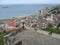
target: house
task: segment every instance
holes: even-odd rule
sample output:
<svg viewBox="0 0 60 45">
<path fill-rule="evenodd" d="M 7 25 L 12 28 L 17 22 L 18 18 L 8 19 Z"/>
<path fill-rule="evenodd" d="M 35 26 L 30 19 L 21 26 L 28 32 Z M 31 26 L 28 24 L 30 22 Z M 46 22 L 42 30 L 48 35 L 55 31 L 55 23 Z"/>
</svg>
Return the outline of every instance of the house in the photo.
<svg viewBox="0 0 60 45">
<path fill-rule="evenodd" d="M 44 19 L 42 20 L 46 20 L 44 22 L 46 25 L 47 27 L 49 24 L 53 27 L 54 27 L 56 23 L 55 24 L 56 18 L 57 17 L 53 14 L 46 14 L 45 16 L 44 14 Z"/>
<path fill-rule="evenodd" d="M 5 24 L 4 30 L 7 32 L 15 30 L 18 30 L 20 28 L 20 24 L 19 24 L 18 20 L 9 20 L 11 21 L 7 21 L 9 22 Z"/>
<path fill-rule="evenodd" d="M 58 14 L 56 15 L 57 21 L 59 24 L 60 22 L 60 14 Z"/>
<path fill-rule="evenodd" d="M 56 22 L 57 25 L 57 29 L 58 28 L 60 27 L 60 14 L 58 14 L 56 16 L 57 20 L 57 24 Z"/>
</svg>

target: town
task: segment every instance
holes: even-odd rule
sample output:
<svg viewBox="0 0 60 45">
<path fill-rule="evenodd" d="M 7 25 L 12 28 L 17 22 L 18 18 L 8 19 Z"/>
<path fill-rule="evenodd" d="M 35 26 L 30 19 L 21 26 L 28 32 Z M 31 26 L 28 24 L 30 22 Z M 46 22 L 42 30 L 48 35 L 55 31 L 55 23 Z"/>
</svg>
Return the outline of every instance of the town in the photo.
<svg viewBox="0 0 60 45">
<path fill-rule="evenodd" d="M 4 33 L 4 32 L 9 32 L 11 35 L 13 32 L 16 35 L 15 33 L 19 33 L 19 31 L 28 30 L 30 29 L 30 30 L 32 29 L 36 31 L 38 30 L 43 30 L 43 31 L 46 31 L 46 29 L 47 29 L 47 32 L 50 28 L 52 28 L 51 30 L 53 29 L 55 29 L 55 30 L 49 32 L 49 35 L 51 35 L 52 33 L 57 33 L 57 34 L 60 34 L 60 7 L 59 6 L 57 6 L 53 8 L 46 8 L 41 10 L 38 10 L 38 13 L 32 15 L 29 15 L 29 16 L 19 17 L 17 18 L 17 17 L 14 17 L 10 19 L 3 19 L 3 20 L 0 20 L 0 32 Z M 5 39 L 4 40 L 6 43 L 8 43 L 7 45 L 10 45 L 10 43 L 11 43 L 11 45 L 13 45 L 10 41 L 9 43 L 6 41 L 6 37 L 8 37 L 8 36 L 6 36 L 4 37 Z M 17 43 L 16 45 L 18 45 Z M 57 45 L 59 45 L 58 43 Z M 49 28 L 49 29 L 46 28 Z M 13 39 L 10 39 L 13 40 Z M 56 31 L 56 32 L 55 32 Z M 8 39 L 7 39 L 8 40 Z M 14 44 L 15 44 L 15 43 Z"/>
<path fill-rule="evenodd" d="M 22 25 L 22 22 L 24 22 L 25 26 L 27 26 L 27 27 L 36 28 L 36 29 L 43 29 L 48 27 L 48 25 L 51 25 L 51 27 L 53 27 L 53 28 L 59 28 L 59 26 L 58 25 L 60 24 L 60 13 L 57 14 L 52 13 L 52 11 L 51 11 L 52 9 L 51 8 L 49 9 L 49 8 L 46 8 L 47 9 L 39 10 L 37 14 L 31 15 L 29 16 L 22 17 L 21 18 L 19 17 L 19 18 L 16 18 L 14 17 L 11 19 L 0 20 L 0 28 L 2 28 L 0 29 L 0 32 L 7 31 L 8 32 L 9 31 L 15 30 L 16 27 L 18 25 L 21 28 Z M 55 12 L 57 12 L 57 10 L 55 10 Z M 13 29 L 13 28 L 15 28 Z M 54 11 L 54 10 L 53 11 Z M 2 30 L 1 30 L 2 29 Z"/>
</svg>

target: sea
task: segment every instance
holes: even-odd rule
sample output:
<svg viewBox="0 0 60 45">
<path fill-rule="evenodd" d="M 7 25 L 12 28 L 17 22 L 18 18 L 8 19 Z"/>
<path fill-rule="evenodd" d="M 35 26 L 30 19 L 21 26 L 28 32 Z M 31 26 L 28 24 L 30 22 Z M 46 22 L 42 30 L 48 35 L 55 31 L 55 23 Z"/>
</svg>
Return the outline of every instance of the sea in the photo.
<svg viewBox="0 0 60 45">
<path fill-rule="evenodd" d="M 37 13 L 39 9 L 40 10 L 43 9 L 47 7 L 49 8 L 57 5 L 53 4 L 4 4 L 6 5 L 1 4 L 0 7 L 0 19 L 2 19 L 14 17 L 27 16 L 28 15 Z"/>
</svg>

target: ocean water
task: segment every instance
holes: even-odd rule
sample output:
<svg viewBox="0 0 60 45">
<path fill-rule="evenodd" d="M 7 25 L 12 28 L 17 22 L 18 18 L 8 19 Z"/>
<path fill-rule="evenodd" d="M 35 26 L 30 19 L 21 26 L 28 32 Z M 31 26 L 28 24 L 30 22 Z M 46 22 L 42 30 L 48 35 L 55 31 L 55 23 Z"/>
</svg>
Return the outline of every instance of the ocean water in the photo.
<svg viewBox="0 0 60 45">
<path fill-rule="evenodd" d="M 29 14 L 34 14 L 38 12 L 38 10 L 40 10 L 44 8 L 49 7 L 55 6 L 56 5 L 44 4 L 13 4 L 11 5 L 0 5 L 0 19 L 3 18 L 9 18 L 14 17 L 25 16 Z"/>
</svg>

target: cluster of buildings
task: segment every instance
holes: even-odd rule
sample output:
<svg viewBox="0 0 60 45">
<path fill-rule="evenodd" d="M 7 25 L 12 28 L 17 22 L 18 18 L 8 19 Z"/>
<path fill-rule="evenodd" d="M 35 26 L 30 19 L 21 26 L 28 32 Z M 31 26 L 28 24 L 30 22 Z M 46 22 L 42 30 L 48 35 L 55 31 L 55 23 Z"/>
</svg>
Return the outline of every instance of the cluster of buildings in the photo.
<svg viewBox="0 0 60 45">
<path fill-rule="evenodd" d="M 53 28 L 57 28 L 58 23 L 60 23 L 60 14 L 55 15 L 55 14 L 52 13 L 52 14 L 50 10 L 51 10 L 50 8 L 42 9 L 42 10 L 39 10 L 39 12 L 37 14 L 31 15 L 30 16 L 21 17 L 21 18 L 15 18 L 14 17 L 12 19 L 9 19 L 9 20 L 0 20 L 0 28 L 1 26 L 1 25 L 3 30 L 6 30 L 6 31 L 16 30 L 16 29 L 21 28 L 23 25 L 22 23 L 24 22 L 24 24 L 26 27 L 30 27 L 30 28 L 36 28 L 36 29 L 44 29 L 44 28 L 47 28 L 50 25 L 51 27 L 53 27 Z M 4 23 L 5 22 L 5 23 Z M 2 23 L 3 23 L 3 24 Z M 1 24 L 2 24 L 2 25 Z"/>
<path fill-rule="evenodd" d="M 41 29 L 47 28 L 49 26 L 54 28 L 58 28 L 57 27 L 60 22 L 60 14 L 56 14 L 56 15 L 52 13 L 51 14 L 51 9 L 50 8 L 48 9 L 49 8 L 45 8 L 47 9 L 39 10 L 39 13 L 38 14 L 26 17 L 25 23 L 27 27 L 28 26 L 32 28 Z M 59 25 L 59 27 L 60 27 L 60 26 Z"/>
<path fill-rule="evenodd" d="M 13 18 L 11 19 L 2 21 L 2 23 L 4 24 L 0 24 L 0 32 L 6 32 L 4 31 L 8 32 L 19 29 L 19 27 L 20 29 L 22 25 L 20 24 L 22 24 L 18 18 Z M 4 22 L 5 23 L 3 23 L 3 22 Z"/>
</svg>

